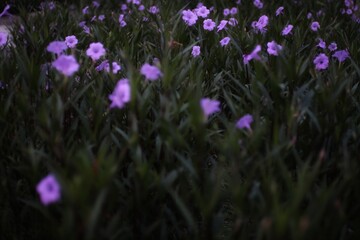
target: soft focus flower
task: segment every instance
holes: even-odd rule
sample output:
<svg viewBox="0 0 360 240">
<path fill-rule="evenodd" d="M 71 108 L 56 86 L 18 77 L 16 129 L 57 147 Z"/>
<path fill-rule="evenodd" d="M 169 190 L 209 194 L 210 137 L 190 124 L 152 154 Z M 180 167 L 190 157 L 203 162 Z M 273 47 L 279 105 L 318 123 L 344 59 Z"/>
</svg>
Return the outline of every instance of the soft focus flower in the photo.
<svg viewBox="0 0 360 240">
<path fill-rule="evenodd" d="M 323 49 L 327 48 L 326 47 L 326 44 L 320 37 L 319 42 L 317 46 Z"/>
<path fill-rule="evenodd" d="M 159 8 L 156 6 L 152 6 L 149 8 L 149 12 L 153 14 L 155 14 L 159 13 Z"/>
<path fill-rule="evenodd" d="M 182 18 L 188 26 L 191 26 L 195 24 L 198 19 L 197 15 L 190 10 L 183 10 L 182 13 Z"/>
<path fill-rule="evenodd" d="M 119 20 L 120 26 L 121 27 L 125 27 L 127 24 L 125 20 L 123 19 L 125 18 L 124 14 L 120 14 L 119 17 L 118 22 Z"/>
<path fill-rule="evenodd" d="M 254 6 L 258 8 L 258 9 L 262 9 L 263 7 L 263 3 L 259 0 L 254 0 L 253 2 Z"/>
<path fill-rule="evenodd" d="M 147 63 L 146 63 L 141 67 L 140 72 L 141 74 L 145 76 L 146 79 L 152 81 L 156 80 L 162 76 L 162 72 L 155 66 L 153 66 Z"/>
<path fill-rule="evenodd" d="M 337 48 L 337 44 L 334 42 L 332 42 L 328 47 L 329 50 L 331 51 L 335 51 Z"/>
<path fill-rule="evenodd" d="M 6 5 L 2 12 L 0 14 L 0 18 L 5 15 L 8 15 L 9 14 L 8 11 L 10 9 L 10 5 Z"/>
<path fill-rule="evenodd" d="M 255 28 L 261 32 L 262 33 L 266 32 L 267 30 L 266 28 L 268 24 L 268 17 L 266 15 L 262 15 L 264 16 L 261 16 L 255 24 Z"/>
<path fill-rule="evenodd" d="M 315 69 L 318 70 L 323 70 L 328 68 L 329 60 L 327 56 L 323 53 L 322 53 L 318 55 L 317 55 L 313 62 L 315 65 Z"/>
<path fill-rule="evenodd" d="M 230 40 L 230 38 L 229 37 L 225 37 L 220 41 L 220 45 L 223 46 L 225 46 L 229 44 Z"/>
<path fill-rule="evenodd" d="M 105 19 L 105 15 L 99 15 L 98 18 L 98 20 L 103 21 Z"/>
<path fill-rule="evenodd" d="M 195 11 L 197 15 L 198 16 L 204 18 L 206 18 L 209 14 L 210 13 L 209 9 L 206 8 L 206 6 L 202 6 L 200 7 L 195 9 Z"/>
<path fill-rule="evenodd" d="M 232 15 L 236 15 L 238 13 L 238 9 L 235 7 L 234 7 L 230 9 L 230 14 Z"/>
<path fill-rule="evenodd" d="M 49 174 L 49 175 L 42 179 L 38 184 L 36 188 L 37 191 L 40 197 L 42 204 L 47 205 L 54 203 L 59 201 L 61 197 L 61 189 L 60 185 L 57 180 L 53 174 Z"/>
<path fill-rule="evenodd" d="M 252 59 L 260 60 L 261 59 L 259 55 L 258 54 L 261 50 L 261 46 L 259 45 L 257 45 L 253 51 L 249 54 L 247 55 L 243 55 L 243 58 L 244 64 L 248 64 Z"/>
<path fill-rule="evenodd" d="M 270 41 L 272 42 L 268 42 L 267 45 L 268 49 L 267 47 L 267 52 L 271 55 L 278 56 L 278 51 L 282 50 L 282 46 L 277 44 L 275 41 Z"/>
<path fill-rule="evenodd" d="M 223 10 L 223 15 L 226 16 L 228 16 L 230 13 L 230 9 L 226 8 Z"/>
<path fill-rule="evenodd" d="M 228 24 L 232 26 L 236 26 L 238 23 L 237 19 L 235 18 L 230 18 L 228 22 Z"/>
<path fill-rule="evenodd" d="M 122 79 L 118 81 L 112 94 L 109 95 L 109 99 L 112 101 L 110 105 L 110 108 L 120 108 L 120 109 L 124 107 L 126 103 L 130 102 L 131 98 L 131 88 L 128 79 Z"/>
<path fill-rule="evenodd" d="M 0 32 L 0 47 L 5 46 L 6 42 L 7 44 L 8 34 L 6 32 Z"/>
<path fill-rule="evenodd" d="M 227 20 L 221 20 L 219 25 L 217 27 L 217 32 L 218 32 L 224 29 L 226 26 L 228 22 Z"/>
<path fill-rule="evenodd" d="M 285 36 L 291 33 L 292 29 L 293 29 L 293 25 L 289 24 L 287 25 L 286 25 L 282 31 L 282 35 Z"/>
<path fill-rule="evenodd" d="M 212 19 L 208 19 L 204 20 L 203 24 L 203 28 L 206 30 L 211 31 L 215 28 L 216 24 L 215 23 Z"/>
<path fill-rule="evenodd" d="M 315 22 L 312 22 L 310 27 L 312 31 L 318 31 L 319 27 L 320 29 L 320 25 L 317 21 L 313 21 Z"/>
<path fill-rule="evenodd" d="M 284 7 L 282 6 L 280 7 L 276 10 L 276 16 L 280 16 L 278 15 L 283 14 Z"/>
<path fill-rule="evenodd" d="M 76 72 L 78 71 L 79 67 L 79 65 L 76 60 L 74 56 L 70 55 L 69 56 L 65 55 L 60 55 L 52 64 L 53 67 L 66 76 L 70 77 L 71 76 Z"/>
<path fill-rule="evenodd" d="M 89 47 L 86 51 L 86 55 L 90 57 L 94 61 L 98 60 L 99 59 L 106 54 L 106 50 L 104 48 L 102 43 L 98 42 L 94 43 L 91 43 Z"/>
<path fill-rule="evenodd" d="M 54 41 L 50 43 L 47 47 L 47 51 L 52 53 L 59 54 L 61 53 L 68 48 L 65 42 L 63 41 Z"/>
<path fill-rule="evenodd" d="M 112 65 L 112 70 L 113 74 L 117 74 L 119 70 L 120 71 L 121 70 L 121 66 L 116 62 L 113 62 Z"/>
<path fill-rule="evenodd" d="M 200 104 L 204 115 L 206 119 L 212 114 L 220 111 L 220 106 L 219 108 L 220 102 L 216 100 L 212 100 L 209 98 L 203 98 L 202 100 L 201 98 Z"/>
<path fill-rule="evenodd" d="M 77 45 L 78 41 L 79 40 L 75 37 L 77 36 L 72 35 L 71 36 L 67 36 L 65 39 L 65 44 L 66 42 L 67 47 L 72 48 L 73 48 Z"/>
<path fill-rule="evenodd" d="M 250 126 L 253 121 L 253 119 L 252 115 L 248 114 L 245 115 L 238 120 L 236 124 L 236 127 L 240 129 L 247 129 L 251 130 L 251 126 Z"/>
<path fill-rule="evenodd" d="M 195 57 L 199 56 L 200 54 L 200 46 L 193 46 L 192 51 L 192 56 Z"/>
<path fill-rule="evenodd" d="M 344 61 L 348 58 L 349 58 L 349 52 L 346 50 L 338 50 L 340 51 L 336 51 L 332 56 L 338 59 L 339 62 L 343 62 Z"/>
</svg>

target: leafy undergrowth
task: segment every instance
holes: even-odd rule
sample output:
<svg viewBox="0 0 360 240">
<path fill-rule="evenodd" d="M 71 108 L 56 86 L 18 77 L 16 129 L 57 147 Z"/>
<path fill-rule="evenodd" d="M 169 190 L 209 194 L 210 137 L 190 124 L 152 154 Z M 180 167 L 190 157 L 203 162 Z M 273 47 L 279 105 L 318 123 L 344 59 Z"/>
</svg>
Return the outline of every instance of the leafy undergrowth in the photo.
<svg viewBox="0 0 360 240">
<path fill-rule="evenodd" d="M 358 152 L 360 148 L 360 52 L 359 11 L 354 2 L 333 0 L 251 1 L 202 1 L 203 6 L 197 1 L 175 0 L 143 1 L 112 1 L 47 2 L 33 6 L 9 5 L 19 11 L 19 19 L 11 30 L 12 36 L 0 33 L 0 234 L 3 239 L 310 239 L 360 239 L 360 160 Z"/>
</svg>

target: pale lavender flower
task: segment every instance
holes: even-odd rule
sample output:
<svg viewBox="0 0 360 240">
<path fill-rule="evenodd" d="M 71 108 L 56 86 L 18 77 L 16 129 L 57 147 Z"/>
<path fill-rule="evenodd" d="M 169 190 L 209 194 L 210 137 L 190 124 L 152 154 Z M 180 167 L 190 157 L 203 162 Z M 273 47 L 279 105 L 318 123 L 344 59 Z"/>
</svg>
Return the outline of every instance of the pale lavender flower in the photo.
<svg viewBox="0 0 360 240">
<path fill-rule="evenodd" d="M 269 21 L 267 16 L 266 15 L 262 15 L 264 16 L 261 16 L 255 24 L 256 29 L 260 31 L 262 33 L 266 32 L 267 30 L 267 26 Z"/>
<path fill-rule="evenodd" d="M 230 26 L 234 26 L 238 25 L 238 22 L 236 18 L 230 18 L 228 22 L 228 23 Z"/>
<path fill-rule="evenodd" d="M 286 36 L 291 33 L 292 29 L 293 29 L 293 25 L 289 24 L 287 25 L 286 25 L 282 31 L 282 35 L 285 36 Z"/>
<path fill-rule="evenodd" d="M 324 40 L 323 42 L 323 39 L 319 38 L 319 42 L 317 46 L 320 48 L 325 49 L 326 48 L 326 44 Z"/>
<path fill-rule="evenodd" d="M 280 7 L 276 10 L 276 16 L 280 16 L 278 15 L 283 14 L 284 7 L 282 6 Z"/>
<path fill-rule="evenodd" d="M 145 10 L 145 6 L 144 5 L 140 5 L 138 8 L 139 11 L 144 11 Z"/>
<path fill-rule="evenodd" d="M 106 50 L 104 48 L 102 43 L 98 42 L 94 43 L 91 43 L 89 47 L 86 51 L 86 55 L 90 57 L 93 61 L 95 61 L 99 59 L 106 54 Z"/>
<path fill-rule="evenodd" d="M 245 115 L 238 120 L 236 124 L 236 127 L 240 129 L 247 129 L 251 130 L 251 123 L 253 122 L 253 118 L 252 115 L 248 114 Z"/>
<path fill-rule="evenodd" d="M 159 13 L 159 8 L 156 6 L 152 6 L 149 8 L 149 12 L 152 14 L 156 14 Z"/>
<path fill-rule="evenodd" d="M 258 9 L 262 9 L 263 7 L 263 3 L 259 0 L 254 0 L 253 2 L 254 6 L 258 8 Z"/>
<path fill-rule="evenodd" d="M 105 19 L 105 15 L 99 15 L 98 18 L 98 20 L 103 21 Z"/>
<path fill-rule="evenodd" d="M 319 27 L 320 29 L 320 25 L 317 21 L 313 21 L 315 22 L 312 22 L 310 27 L 312 31 L 318 31 Z"/>
<path fill-rule="evenodd" d="M 221 20 L 219 25 L 217 27 L 217 32 L 218 32 L 224 29 L 226 26 L 228 22 L 227 20 Z"/>
<path fill-rule="evenodd" d="M 75 37 L 77 36 L 72 35 L 71 36 L 67 36 L 65 39 L 65 44 L 68 46 L 66 47 L 73 48 L 77 45 L 78 41 L 79 40 Z"/>
<path fill-rule="evenodd" d="M 202 98 L 200 101 L 200 105 L 202 109 L 204 115 L 206 120 L 211 114 L 221 111 L 220 110 L 220 102 L 216 100 L 213 100 L 209 98 Z"/>
<path fill-rule="evenodd" d="M 337 48 L 337 44 L 334 42 L 332 42 L 328 47 L 329 50 L 331 51 L 335 51 Z"/>
<path fill-rule="evenodd" d="M 144 75 L 147 80 L 154 81 L 161 77 L 162 76 L 162 72 L 160 71 L 158 67 L 150 65 L 151 64 L 146 63 L 141 67 L 140 72 L 143 76 Z"/>
<path fill-rule="evenodd" d="M 61 197 L 61 189 L 60 185 L 57 180 L 53 174 L 49 174 L 49 175 L 42 179 L 38 184 L 36 188 L 38 194 L 43 205 L 48 205 L 59 201 Z"/>
<path fill-rule="evenodd" d="M 105 69 L 105 68 L 109 68 L 109 65 L 108 60 L 105 60 L 101 62 L 95 69 L 97 71 L 101 71 Z"/>
<path fill-rule="evenodd" d="M 54 41 L 50 43 L 47 47 L 47 51 L 52 53 L 59 54 L 60 54 L 68 48 L 65 42 L 63 41 Z"/>
<path fill-rule="evenodd" d="M 230 38 L 229 37 L 225 37 L 220 41 L 220 45 L 223 46 L 225 46 L 229 44 L 230 40 Z"/>
<path fill-rule="evenodd" d="M 313 62 L 315 65 L 315 69 L 318 70 L 323 70 L 328 68 L 329 60 L 327 56 L 323 53 L 322 53 L 318 55 L 317 55 Z"/>
<path fill-rule="evenodd" d="M 89 6 L 87 6 L 82 9 L 82 13 L 85 15 L 86 14 L 88 14 L 88 10 Z"/>
<path fill-rule="evenodd" d="M 272 42 L 268 42 L 267 45 L 267 52 L 271 55 L 278 56 L 278 52 L 282 50 L 282 46 L 277 44 L 275 41 L 270 41 Z"/>
<path fill-rule="evenodd" d="M 197 21 L 198 20 L 198 16 L 190 10 L 183 10 L 182 13 L 182 18 L 187 25 L 190 26 L 194 25 Z"/>
<path fill-rule="evenodd" d="M 121 27 L 125 27 L 127 24 L 125 20 L 123 19 L 125 18 L 124 14 L 120 14 L 119 17 L 118 22 L 119 20 L 120 26 Z"/>
<path fill-rule="evenodd" d="M 307 19 L 313 18 L 312 17 L 312 13 L 309 12 L 307 15 Z"/>
<path fill-rule="evenodd" d="M 124 107 L 126 103 L 130 102 L 131 98 L 131 88 L 128 79 L 122 79 L 118 81 L 112 94 L 109 95 L 109 99 L 112 101 L 110 105 L 110 108 L 120 108 L 120 109 Z"/>
<path fill-rule="evenodd" d="M 59 72 L 68 77 L 72 76 L 73 74 L 79 70 L 79 65 L 76 60 L 74 56 L 70 55 L 69 56 L 65 55 L 60 55 L 53 63 L 52 61 L 52 66 L 59 71 Z"/>
<path fill-rule="evenodd" d="M 0 32 L 0 47 L 5 46 L 7 42 L 8 38 L 8 34 L 5 32 Z"/>
<path fill-rule="evenodd" d="M 338 50 L 340 51 L 336 51 L 332 56 L 338 59 L 339 62 L 342 62 L 346 60 L 350 56 L 348 51 L 346 50 Z"/>
<path fill-rule="evenodd" d="M 238 9 L 235 7 L 234 7 L 230 9 L 230 14 L 232 15 L 236 15 L 238 13 Z"/>
<path fill-rule="evenodd" d="M 112 70 L 113 74 L 117 74 L 121 69 L 121 67 L 117 62 L 113 62 L 112 65 Z"/>
<path fill-rule="evenodd" d="M 206 30 L 211 31 L 215 28 L 216 24 L 212 19 L 207 19 L 205 20 L 204 20 L 203 24 L 203 28 Z"/>
<path fill-rule="evenodd" d="M 209 9 L 205 6 L 201 6 L 197 8 L 196 7 L 195 12 L 197 15 L 198 16 L 202 18 L 206 18 L 209 14 L 210 13 Z"/>
<path fill-rule="evenodd" d="M 260 56 L 258 54 L 261 50 L 261 46 L 259 45 L 257 45 L 253 51 L 249 54 L 247 55 L 243 55 L 243 58 L 244 64 L 248 64 L 252 59 L 261 60 Z"/>
<path fill-rule="evenodd" d="M 228 16 L 230 13 L 230 9 L 226 8 L 223 10 L 223 15 L 226 16 Z"/>
<path fill-rule="evenodd" d="M 92 3 L 95 8 L 96 8 L 100 7 L 100 3 L 96 1 L 93 1 Z"/>
<path fill-rule="evenodd" d="M 201 52 L 200 47 L 201 46 L 193 46 L 192 51 L 192 56 L 195 57 L 199 56 Z"/>
</svg>

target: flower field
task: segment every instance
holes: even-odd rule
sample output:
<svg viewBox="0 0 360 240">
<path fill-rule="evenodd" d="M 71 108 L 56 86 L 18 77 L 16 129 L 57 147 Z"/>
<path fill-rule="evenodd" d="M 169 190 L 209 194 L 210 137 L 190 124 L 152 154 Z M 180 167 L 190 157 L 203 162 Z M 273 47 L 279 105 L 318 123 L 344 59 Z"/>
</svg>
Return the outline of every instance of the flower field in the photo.
<svg viewBox="0 0 360 240">
<path fill-rule="evenodd" d="M 318 239 L 335 240 L 360 239 L 360 52 L 360 3 L 354 0 L 129 0 L 30 1 L 21 0 L 0 2 L 0 21 L 8 22 L 0 30 L 0 239 L 13 240 L 64 239 L 68 240 L 129 239 L 197 239 L 201 240 L 250 239 Z"/>
</svg>

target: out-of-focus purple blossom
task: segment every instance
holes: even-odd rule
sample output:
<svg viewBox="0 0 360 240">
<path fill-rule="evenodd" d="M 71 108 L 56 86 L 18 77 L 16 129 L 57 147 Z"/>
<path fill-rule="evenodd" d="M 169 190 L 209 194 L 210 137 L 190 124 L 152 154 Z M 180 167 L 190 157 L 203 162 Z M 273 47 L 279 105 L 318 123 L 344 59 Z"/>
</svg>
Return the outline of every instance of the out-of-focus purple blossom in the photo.
<svg viewBox="0 0 360 240">
<path fill-rule="evenodd" d="M 335 52 L 332 56 L 338 59 L 339 62 L 342 62 L 346 60 L 350 56 L 348 51 L 346 50 L 339 50 Z"/>
<path fill-rule="evenodd" d="M 253 118 L 252 115 L 248 114 L 246 114 L 237 121 L 236 126 L 239 129 L 246 129 L 251 130 L 251 123 L 253 122 Z"/>
<path fill-rule="evenodd" d="M 307 19 L 311 19 L 312 17 L 312 13 L 309 12 L 307 15 Z"/>
<path fill-rule="evenodd" d="M 335 42 L 331 42 L 333 43 L 329 44 L 328 48 L 330 51 L 334 51 L 337 50 L 337 44 Z"/>
<path fill-rule="evenodd" d="M 106 54 L 106 52 L 105 48 L 104 48 L 102 43 L 98 42 L 94 43 L 91 43 L 86 51 L 86 55 L 90 57 L 93 61 L 95 61 L 99 59 Z"/>
<path fill-rule="evenodd" d="M 253 51 L 250 54 L 244 55 L 243 54 L 243 58 L 244 64 L 248 64 L 252 59 L 261 60 L 260 56 L 258 54 L 261 50 L 261 46 L 259 45 L 257 45 Z"/>
<path fill-rule="evenodd" d="M 318 70 L 323 70 L 328 68 L 329 60 L 327 56 L 323 53 L 322 53 L 318 55 L 317 55 L 314 60 L 313 62 L 315 65 L 315 69 Z"/>
<path fill-rule="evenodd" d="M 8 10 L 10 9 L 10 5 L 6 5 L 2 12 L 0 14 L 0 18 L 5 15 L 9 15 Z"/>
<path fill-rule="evenodd" d="M 204 115 L 206 120 L 211 114 L 221 111 L 220 110 L 220 102 L 216 100 L 213 100 L 209 98 L 202 98 L 200 101 L 200 105 L 202 109 Z"/>
<path fill-rule="evenodd" d="M 149 12 L 152 14 L 156 14 L 159 13 L 159 8 L 156 6 L 152 6 L 149 8 Z"/>
<path fill-rule="evenodd" d="M 5 32 L 0 32 L 0 47 L 2 47 L 6 45 L 8 38 L 8 34 Z"/>
<path fill-rule="evenodd" d="M 224 29 L 226 26 L 228 22 L 227 20 L 221 20 L 219 25 L 217 27 L 217 32 L 218 32 Z"/>
<path fill-rule="evenodd" d="M 85 14 L 89 14 L 88 13 L 89 6 L 84 7 L 82 10 L 82 12 L 85 16 Z"/>
<path fill-rule="evenodd" d="M 144 11 L 145 10 L 145 6 L 144 5 L 140 5 L 138 8 L 139 11 Z"/>
<path fill-rule="evenodd" d="M 78 41 L 79 40 L 75 37 L 77 36 L 72 35 L 71 36 L 67 36 L 65 39 L 65 44 L 68 46 L 66 47 L 73 48 L 77 45 Z"/>
<path fill-rule="evenodd" d="M 195 12 L 198 17 L 205 18 L 209 15 L 210 11 L 209 10 L 206 6 L 202 6 L 197 8 L 196 7 Z"/>
<path fill-rule="evenodd" d="M 74 56 L 70 55 L 69 56 L 65 55 L 60 55 L 53 63 L 52 61 L 52 66 L 64 75 L 68 77 L 72 76 L 73 74 L 79 70 L 79 65 L 76 60 Z"/>
<path fill-rule="evenodd" d="M 268 42 L 267 45 L 267 52 L 271 55 L 278 56 L 278 52 L 282 50 L 282 46 L 277 44 L 275 41 L 270 41 L 272 42 Z"/>
<path fill-rule="evenodd" d="M 109 95 L 109 99 L 111 100 L 110 108 L 120 108 L 120 109 L 124 107 L 126 103 L 130 102 L 131 98 L 131 88 L 128 79 L 122 79 L 118 81 L 112 94 Z"/>
<path fill-rule="evenodd" d="M 259 0 L 254 0 L 253 2 L 254 6 L 258 8 L 258 9 L 262 9 L 263 7 L 263 3 Z"/>
<path fill-rule="evenodd" d="M 319 31 L 317 30 L 321 27 L 320 26 L 319 22 L 315 21 L 313 22 L 312 22 L 310 27 L 312 31 Z"/>
<path fill-rule="evenodd" d="M 82 21 L 81 22 L 80 21 L 78 25 L 80 26 L 78 27 L 84 27 L 86 25 L 86 21 Z"/>
<path fill-rule="evenodd" d="M 121 66 L 116 62 L 112 62 L 112 70 L 113 74 L 117 74 L 121 69 Z"/>
<path fill-rule="evenodd" d="M 205 20 L 204 20 L 203 24 L 203 28 L 206 30 L 211 31 L 215 28 L 216 24 L 212 19 L 207 19 Z"/>
<path fill-rule="evenodd" d="M 124 11 L 125 11 L 129 8 L 128 7 L 126 4 L 122 4 L 121 6 L 121 10 Z"/>
<path fill-rule="evenodd" d="M 262 33 L 266 32 L 267 30 L 266 26 L 267 27 L 269 20 L 268 22 L 268 17 L 266 15 L 262 15 L 264 16 L 261 16 L 255 24 L 256 31 L 257 30 L 258 30 Z"/>
<path fill-rule="evenodd" d="M 83 27 L 83 31 L 87 34 L 90 34 L 90 28 L 88 26 L 84 25 Z"/>
<path fill-rule="evenodd" d="M 319 38 L 319 42 L 317 46 L 320 48 L 325 49 L 326 48 L 326 44 L 324 40 L 323 42 L 323 39 Z"/>
<path fill-rule="evenodd" d="M 283 14 L 284 7 L 282 6 L 280 6 L 276 11 L 276 16 L 280 16 L 279 15 Z"/>
<path fill-rule="evenodd" d="M 228 22 L 228 23 L 230 26 L 234 26 L 238 25 L 238 22 L 236 18 L 230 18 Z"/>
<path fill-rule="evenodd" d="M 198 20 L 198 16 L 190 10 L 183 10 L 182 13 L 182 18 L 187 25 L 190 26 L 194 25 L 197 21 Z"/>
<path fill-rule="evenodd" d="M 103 21 L 105 19 L 105 15 L 99 15 L 98 18 L 98 20 Z"/>
<path fill-rule="evenodd" d="M 193 46 L 192 51 L 192 53 L 191 53 L 193 57 L 195 57 L 199 56 L 201 52 L 200 47 L 201 46 Z"/>
<path fill-rule="evenodd" d="M 230 38 L 228 37 L 223 37 L 225 38 L 221 39 L 220 44 L 221 46 L 225 46 L 229 44 L 230 40 Z"/>
<path fill-rule="evenodd" d="M 286 25 L 282 31 L 281 35 L 282 34 L 284 36 L 286 36 L 291 33 L 292 29 L 293 29 L 293 25 L 289 24 L 287 25 Z"/>
<path fill-rule="evenodd" d="M 230 9 L 226 8 L 223 10 L 223 15 L 226 16 L 228 16 L 230 13 Z"/>
<path fill-rule="evenodd" d="M 234 7 L 230 9 L 230 14 L 232 15 L 236 15 L 238 12 L 238 8 Z"/>
<path fill-rule="evenodd" d="M 93 1 L 92 3 L 95 8 L 96 8 L 100 7 L 100 3 L 96 1 Z"/>
<path fill-rule="evenodd" d="M 43 205 L 48 205 L 59 201 L 61 197 L 61 189 L 60 185 L 57 180 L 53 174 L 49 174 L 49 175 L 42 179 L 38 184 L 36 188 L 38 194 Z"/>
<path fill-rule="evenodd" d="M 158 67 L 150 65 L 151 64 L 146 63 L 141 67 L 140 72 L 143 76 L 144 75 L 147 80 L 154 81 L 158 79 L 162 76 L 162 72 L 160 71 Z"/>
<path fill-rule="evenodd" d="M 100 71 L 104 70 L 106 66 L 109 66 L 108 60 L 105 60 L 101 62 L 95 69 L 96 71 Z"/>
<path fill-rule="evenodd" d="M 54 41 L 50 43 L 47 47 L 47 51 L 55 54 L 60 54 L 68 48 L 68 47 L 64 41 Z"/>
<path fill-rule="evenodd" d="M 90 22 L 92 22 L 96 20 L 97 18 L 97 16 L 95 15 L 91 18 Z"/>
</svg>

